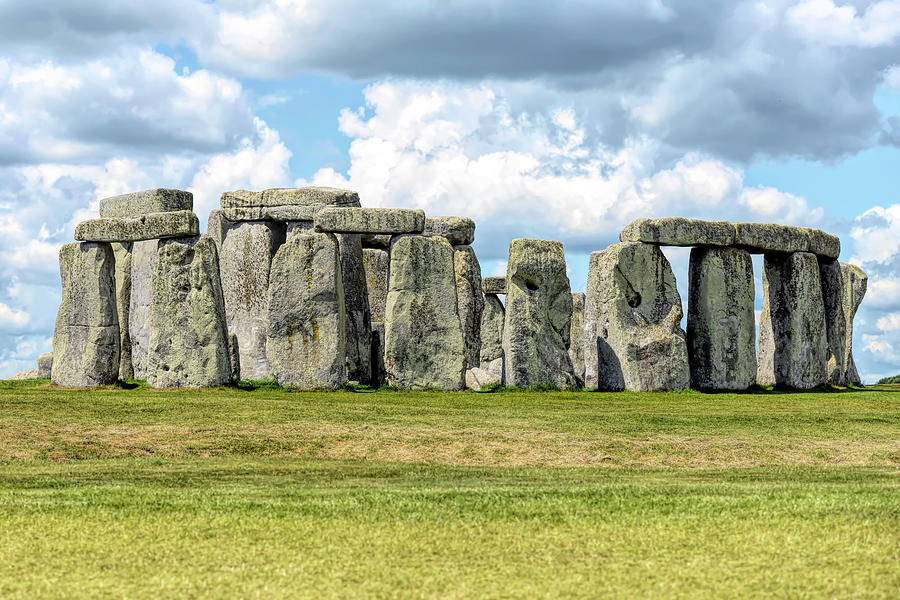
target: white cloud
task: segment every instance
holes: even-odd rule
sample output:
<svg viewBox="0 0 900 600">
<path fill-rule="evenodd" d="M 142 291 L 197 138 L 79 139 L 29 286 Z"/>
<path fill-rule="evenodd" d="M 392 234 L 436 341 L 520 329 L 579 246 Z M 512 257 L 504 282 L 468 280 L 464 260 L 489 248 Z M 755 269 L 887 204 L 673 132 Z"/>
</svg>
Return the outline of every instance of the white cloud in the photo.
<svg viewBox="0 0 900 600">
<path fill-rule="evenodd" d="M 805 0 L 787 11 L 788 22 L 803 36 L 812 42 L 844 46 L 876 47 L 894 44 L 900 37 L 900 2 L 892 0 L 881 1 L 868 5 L 863 13 L 859 14 L 853 4 L 837 5 L 831 0 Z"/>
<path fill-rule="evenodd" d="M 879 329 L 883 331 L 893 331 L 900 330 L 900 314 L 896 313 L 892 313 L 877 320 L 876 324 Z"/>
<path fill-rule="evenodd" d="M 0 303 L 0 323 L 7 323 L 18 326 L 27 324 L 30 319 L 30 314 L 24 311 L 12 308 L 4 303 Z"/>
</svg>

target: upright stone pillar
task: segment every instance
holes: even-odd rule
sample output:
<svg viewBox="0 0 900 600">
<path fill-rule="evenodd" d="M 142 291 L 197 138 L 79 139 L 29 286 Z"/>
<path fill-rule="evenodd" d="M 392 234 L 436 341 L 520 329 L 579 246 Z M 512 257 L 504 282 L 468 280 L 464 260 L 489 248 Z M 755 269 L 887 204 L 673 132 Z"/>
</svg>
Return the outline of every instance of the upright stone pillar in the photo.
<svg viewBox="0 0 900 600">
<path fill-rule="evenodd" d="M 867 276 L 859 266 L 841 262 L 842 282 L 842 298 L 843 310 L 846 320 L 846 331 L 843 363 L 845 368 L 844 380 L 846 383 L 861 384 L 861 379 L 858 373 L 852 353 L 853 323 L 857 310 L 865 295 L 867 288 Z"/>
<path fill-rule="evenodd" d="M 782 385 L 806 390 L 824 383 L 826 379 L 827 345 L 824 304 L 818 262 L 814 254 L 805 251 L 786 254 L 765 254 L 763 277 L 764 300 L 759 329 L 758 366 L 757 382 L 761 385 Z"/>
<path fill-rule="evenodd" d="M 467 368 L 472 368 L 480 365 L 481 342 L 481 322 L 484 309 L 484 300 L 482 290 L 481 268 L 472 246 L 454 246 L 454 260 L 459 318 L 461 322 L 466 350 L 466 360 Z"/>
<path fill-rule="evenodd" d="M 845 351 L 847 340 L 847 320 L 844 313 L 843 296 L 843 277 L 840 263 L 836 260 L 820 260 L 819 266 L 824 306 L 826 341 L 826 382 L 835 385 L 845 385 L 847 370 L 845 363 L 846 358 Z"/>
<path fill-rule="evenodd" d="M 585 309 L 585 387 L 606 390 L 650 391 L 688 388 L 690 380 L 685 335 L 680 325 L 683 310 L 670 264 L 657 246 L 639 242 L 615 243 L 604 251 L 591 253 Z"/>
<path fill-rule="evenodd" d="M 113 250 L 108 243 L 85 242 L 65 245 L 60 250 L 59 259 L 62 284 L 62 299 L 54 330 L 51 378 L 53 384 L 66 387 L 86 387 L 113 383 L 117 380 L 120 356 L 120 337 L 116 299 L 115 260 Z"/>
<path fill-rule="evenodd" d="M 363 248 L 363 259 L 372 323 L 383 323 L 385 319 L 385 308 L 387 299 L 388 285 L 389 255 L 388 251 L 375 248 Z"/>
<path fill-rule="evenodd" d="M 464 385 L 465 359 L 465 347 L 462 328 L 458 313 L 453 248 L 445 238 L 412 235 L 394 237 L 390 253 L 390 276 L 385 315 L 385 357 L 386 379 L 389 384 L 401 387 L 417 389 L 425 388 L 462 389 Z"/>
<path fill-rule="evenodd" d="M 483 368 L 501 377 L 503 373 L 503 330 L 505 318 L 505 309 L 498 295 L 486 293 L 481 325 L 481 337 L 482 343 L 481 347 L 480 360 Z"/>
<path fill-rule="evenodd" d="M 129 318 L 132 281 L 132 243 L 111 243 L 115 257 L 116 297 L 120 335 L 120 354 L 119 379 L 124 380 L 135 378 L 132 362 L 131 342 L 129 330 Z"/>
<path fill-rule="evenodd" d="M 693 249 L 690 257 L 687 338 L 691 383 L 694 388 L 706 390 L 745 390 L 755 382 L 757 369 L 754 303 L 754 285 L 752 261 L 748 252 L 735 248 L 698 247 Z"/>
<path fill-rule="evenodd" d="M 128 328 L 130 340 L 133 371 L 135 379 L 147 379 L 149 368 L 150 315 L 152 300 L 152 280 L 157 261 L 157 255 L 159 240 L 146 240 L 132 243 L 131 291 Z"/>
<path fill-rule="evenodd" d="M 228 330 L 238 338 L 240 372 L 245 379 L 268 379 L 272 377 L 272 368 L 266 356 L 266 344 L 270 271 L 273 259 L 278 248 L 284 241 L 284 227 L 270 222 L 246 222 L 237 222 L 228 229 L 221 244 L 220 267 Z"/>
<path fill-rule="evenodd" d="M 585 294 L 580 292 L 572 292 L 573 307 L 571 320 L 570 335 L 569 355 L 572 361 L 576 379 L 579 386 L 583 386 L 585 373 L 584 352 L 585 297 Z"/>
<path fill-rule="evenodd" d="M 371 352 L 372 321 L 366 281 L 366 274 L 360 234 L 336 234 L 340 252 L 342 281 L 343 285 L 346 320 L 347 371 L 350 382 L 369 383 L 372 377 Z"/>
<path fill-rule="evenodd" d="M 214 240 L 208 235 L 192 236 L 159 241 L 158 259 L 152 278 L 152 297 L 150 317 L 149 355 L 147 381 L 151 387 L 205 387 L 230 383 L 232 375 L 231 355 L 217 252 Z"/>
<path fill-rule="evenodd" d="M 516 239 L 511 242 L 507 270 L 507 292 L 503 341 L 505 364 L 505 380 L 508 385 L 528 387 L 544 385 L 567 387 L 577 385 L 569 353 L 572 300 L 562 243 L 556 241 L 529 239 Z"/>
<path fill-rule="evenodd" d="M 290 236 L 277 252 L 272 265 L 269 290 L 269 309 L 267 339 L 267 354 L 277 380 L 282 386 L 302 389 L 335 388 L 347 384 L 346 317 L 339 245 L 334 235 L 325 233 L 298 233 Z"/>
</svg>

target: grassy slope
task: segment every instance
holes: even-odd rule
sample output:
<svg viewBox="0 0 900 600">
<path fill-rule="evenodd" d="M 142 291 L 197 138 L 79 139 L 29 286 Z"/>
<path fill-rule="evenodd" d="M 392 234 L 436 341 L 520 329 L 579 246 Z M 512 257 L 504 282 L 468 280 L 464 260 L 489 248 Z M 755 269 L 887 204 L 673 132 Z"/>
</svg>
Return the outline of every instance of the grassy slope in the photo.
<svg viewBox="0 0 900 600">
<path fill-rule="evenodd" d="M 900 391 L 756 395 L 520 393 L 291 393 L 275 391 L 160 392 L 148 390 L 61 391 L 0 382 L 0 595 L 215 596 L 489 596 L 502 597 L 636 595 L 660 597 L 787 596 L 893 597 L 900 587 Z"/>
</svg>

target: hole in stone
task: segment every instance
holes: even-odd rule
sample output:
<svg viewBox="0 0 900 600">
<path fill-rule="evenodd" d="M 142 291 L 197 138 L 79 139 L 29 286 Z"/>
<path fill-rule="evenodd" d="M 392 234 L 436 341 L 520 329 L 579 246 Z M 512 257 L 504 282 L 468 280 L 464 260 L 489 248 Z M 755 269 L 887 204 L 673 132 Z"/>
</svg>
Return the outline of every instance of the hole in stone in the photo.
<svg viewBox="0 0 900 600">
<path fill-rule="evenodd" d="M 630 307 L 635 308 L 639 307 L 641 303 L 641 297 L 639 293 L 634 292 L 628 296 L 628 303 Z"/>
<path fill-rule="evenodd" d="M 539 289 L 537 284 L 534 283 L 530 281 L 526 281 L 526 288 L 531 291 L 535 291 Z"/>
</svg>

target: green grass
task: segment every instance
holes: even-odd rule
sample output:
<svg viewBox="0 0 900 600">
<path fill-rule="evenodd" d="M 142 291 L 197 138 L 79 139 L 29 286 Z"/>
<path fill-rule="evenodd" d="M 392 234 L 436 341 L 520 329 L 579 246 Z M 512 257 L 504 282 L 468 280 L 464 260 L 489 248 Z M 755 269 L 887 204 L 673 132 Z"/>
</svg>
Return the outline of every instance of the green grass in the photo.
<svg viewBox="0 0 900 600">
<path fill-rule="evenodd" d="M 0 597 L 586 597 L 896 597 L 900 591 L 900 391 L 888 385 L 866 391 L 707 395 L 691 392 L 651 394 L 505 391 L 491 394 L 387 391 L 292 393 L 267 385 L 197 391 L 157 391 L 146 389 L 55 390 L 43 382 L 0 382 Z"/>
</svg>

